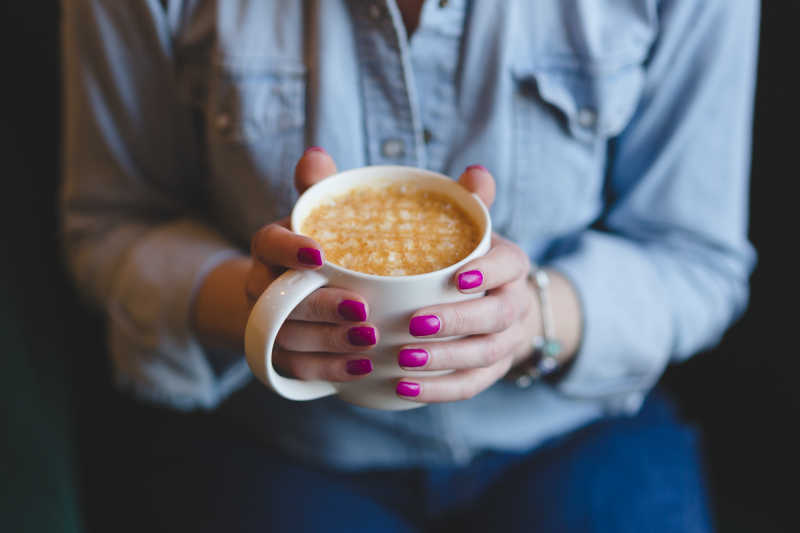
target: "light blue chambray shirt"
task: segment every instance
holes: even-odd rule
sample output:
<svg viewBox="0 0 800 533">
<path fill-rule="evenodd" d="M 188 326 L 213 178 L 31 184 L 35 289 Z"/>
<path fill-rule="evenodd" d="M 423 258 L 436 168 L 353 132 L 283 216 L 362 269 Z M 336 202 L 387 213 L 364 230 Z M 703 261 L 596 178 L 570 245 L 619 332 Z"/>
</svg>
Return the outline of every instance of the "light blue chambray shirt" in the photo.
<svg viewBox="0 0 800 533">
<path fill-rule="evenodd" d="M 64 1 L 65 140 L 63 210 L 65 248 L 79 287 L 107 313 L 111 353 L 118 382 L 144 398 L 181 408 L 223 408 L 255 427 L 264 440 L 306 460 L 347 468 L 463 463 L 485 449 L 526 451 L 549 438 L 608 414 L 634 413 L 669 361 L 681 360 L 716 342 L 745 306 L 754 253 L 746 238 L 749 159 L 758 19 L 757 0 L 535 0 L 425 2 L 418 28 L 409 41 L 394 0 Z M 379 412 L 351 406 L 335 398 L 299 403 L 283 400 L 253 381 L 241 354 L 206 353 L 191 333 L 188 318 L 192 295 L 203 275 L 230 255 L 244 251 L 254 230 L 289 213 L 296 195 L 292 181 L 293 165 L 308 145 L 324 146 L 342 170 L 370 164 L 414 165 L 456 176 L 470 163 L 487 165 L 497 179 L 497 199 L 492 211 L 495 229 L 527 250 L 533 260 L 563 272 L 579 290 L 585 314 L 584 340 L 574 366 L 558 386 L 538 385 L 522 391 L 503 381 L 470 400 L 401 412 Z"/>
</svg>

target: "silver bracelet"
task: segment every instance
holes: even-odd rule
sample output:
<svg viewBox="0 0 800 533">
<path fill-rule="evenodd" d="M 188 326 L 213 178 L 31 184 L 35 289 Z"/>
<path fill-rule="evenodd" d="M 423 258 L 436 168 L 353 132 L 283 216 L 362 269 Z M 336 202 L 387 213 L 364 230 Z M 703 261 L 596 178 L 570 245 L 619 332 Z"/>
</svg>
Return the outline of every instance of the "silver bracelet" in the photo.
<svg viewBox="0 0 800 533">
<path fill-rule="evenodd" d="M 532 383 L 556 371 L 560 365 L 559 357 L 563 348 L 561 344 L 556 338 L 556 333 L 549 296 L 550 279 L 546 272 L 539 268 L 534 268 L 528 276 L 535 288 L 540 307 L 540 311 L 542 330 L 542 335 L 535 338 L 533 342 L 533 348 L 531 356 L 526 362 L 520 373 L 515 378 L 515 382 L 518 387 L 523 388 L 529 387 Z"/>
</svg>

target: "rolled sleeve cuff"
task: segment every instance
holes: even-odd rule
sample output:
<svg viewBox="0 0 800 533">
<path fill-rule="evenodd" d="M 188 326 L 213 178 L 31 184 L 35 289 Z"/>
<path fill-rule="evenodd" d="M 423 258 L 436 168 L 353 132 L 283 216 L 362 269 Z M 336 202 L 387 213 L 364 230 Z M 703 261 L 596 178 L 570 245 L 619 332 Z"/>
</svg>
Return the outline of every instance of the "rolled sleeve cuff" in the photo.
<svg viewBox="0 0 800 533">
<path fill-rule="evenodd" d="M 190 322 L 191 305 L 196 292 L 205 275 L 222 262 L 242 253 L 217 233 L 201 223 L 190 219 L 181 219 L 157 227 L 144 235 L 132 246 L 115 275 L 108 310 L 110 321 L 110 342 L 116 380 L 123 386 L 131 388 L 142 398 L 182 408 L 213 407 L 245 381 L 249 375 L 244 358 L 237 357 L 220 373 L 214 371 L 202 347 L 193 334 Z"/>
<path fill-rule="evenodd" d="M 591 232 L 571 252 L 548 262 L 547 266 L 563 274 L 572 284 L 579 294 L 583 313 L 583 328 L 581 345 L 569 370 L 554 386 L 557 391 L 570 397 L 599 400 L 610 413 L 637 411 L 647 390 L 655 384 L 669 360 L 670 346 L 670 318 L 665 301 L 664 288 L 659 285 L 655 267 L 635 245 L 615 236 Z"/>
</svg>

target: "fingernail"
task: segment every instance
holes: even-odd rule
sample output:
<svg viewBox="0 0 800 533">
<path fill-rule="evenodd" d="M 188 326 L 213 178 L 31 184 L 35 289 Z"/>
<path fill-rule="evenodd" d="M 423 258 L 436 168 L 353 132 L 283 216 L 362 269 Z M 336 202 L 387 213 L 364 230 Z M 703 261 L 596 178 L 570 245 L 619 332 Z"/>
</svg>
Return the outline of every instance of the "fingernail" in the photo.
<svg viewBox="0 0 800 533">
<path fill-rule="evenodd" d="M 482 273 L 478 270 L 472 270 L 461 273 L 458 277 L 458 288 L 462 290 L 471 289 L 478 287 L 483 283 L 483 277 Z"/>
<path fill-rule="evenodd" d="M 438 332 L 440 328 L 440 321 L 438 317 L 434 315 L 425 315 L 421 316 L 417 316 L 412 318 L 409 325 L 409 331 L 412 336 L 426 336 L 434 334 Z"/>
<path fill-rule="evenodd" d="M 367 317 L 366 308 L 363 302 L 351 300 L 343 300 L 337 307 L 339 313 L 344 319 L 354 321 L 364 321 Z"/>
<path fill-rule="evenodd" d="M 420 385 L 416 383 L 402 381 L 397 384 L 396 391 L 398 395 L 402 396 L 411 397 L 417 397 L 420 393 Z"/>
<path fill-rule="evenodd" d="M 372 363 L 370 359 L 359 359 L 355 360 L 351 360 L 347 361 L 346 366 L 346 370 L 348 374 L 353 375 L 362 375 L 369 374 L 373 369 Z"/>
<path fill-rule="evenodd" d="M 478 170 L 488 173 L 489 173 L 488 169 L 482 165 L 476 164 L 474 164 L 467 167 L 466 167 L 465 171 Z"/>
<path fill-rule="evenodd" d="M 399 366 L 412 368 L 424 366 L 428 360 L 428 354 L 425 350 L 419 349 L 402 349 L 398 355 L 398 360 Z"/>
<path fill-rule="evenodd" d="M 376 344 L 376 335 L 374 327 L 362 326 L 350 328 L 347 333 L 348 339 L 350 343 L 356 346 L 367 346 Z"/>
<path fill-rule="evenodd" d="M 308 265 L 319 266 L 323 265 L 320 250 L 312 248 L 299 248 L 297 253 L 297 257 L 298 261 L 302 263 Z"/>
<path fill-rule="evenodd" d="M 324 149 L 318 146 L 311 146 L 305 150 L 304 155 L 305 155 L 312 152 L 319 152 L 325 154 L 327 153 Z"/>
</svg>

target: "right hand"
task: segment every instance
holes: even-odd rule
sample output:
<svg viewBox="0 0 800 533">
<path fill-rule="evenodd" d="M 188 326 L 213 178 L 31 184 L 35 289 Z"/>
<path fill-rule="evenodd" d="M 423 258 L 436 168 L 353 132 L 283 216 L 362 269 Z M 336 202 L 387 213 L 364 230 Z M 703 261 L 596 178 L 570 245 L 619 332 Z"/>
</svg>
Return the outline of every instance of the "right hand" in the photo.
<svg viewBox="0 0 800 533">
<path fill-rule="evenodd" d="M 292 311 L 278 333 L 273 351 L 273 364 L 281 374 L 303 380 L 352 381 L 370 373 L 373 367 L 371 361 L 364 353 L 377 343 L 379 334 L 375 325 L 368 322 L 368 304 L 361 296 L 350 290 L 324 286 L 310 294 Z M 324 261 L 324 255 L 319 244 L 310 238 L 290 231 L 288 218 L 265 226 L 256 232 L 251 242 L 252 261 L 246 284 L 246 294 L 252 305 L 273 280 L 286 269 L 313 270 L 320 268 Z M 295 185 L 300 193 L 319 181 L 337 172 L 332 158 L 321 149 L 314 147 L 306 151 L 297 163 L 295 171 Z"/>
</svg>

